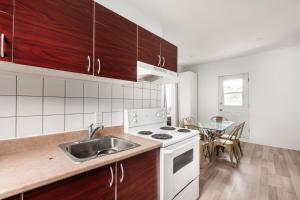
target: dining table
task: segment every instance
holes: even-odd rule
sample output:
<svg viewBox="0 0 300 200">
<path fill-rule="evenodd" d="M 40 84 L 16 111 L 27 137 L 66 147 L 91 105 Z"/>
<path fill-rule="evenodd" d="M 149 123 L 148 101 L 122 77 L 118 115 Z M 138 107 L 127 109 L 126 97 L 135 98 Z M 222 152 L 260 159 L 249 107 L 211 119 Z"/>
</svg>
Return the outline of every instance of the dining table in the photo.
<svg viewBox="0 0 300 200">
<path fill-rule="evenodd" d="M 219 122 L 213 121 L 207 121 L 203 123 L 201 122 L 199 122 L 199 126 L 207 130 L 208 131 L 212 131 L 223 132 L 228 128 L 234 124 L 236 122 L 230 121 L 223 121 Z"/>
</svg>

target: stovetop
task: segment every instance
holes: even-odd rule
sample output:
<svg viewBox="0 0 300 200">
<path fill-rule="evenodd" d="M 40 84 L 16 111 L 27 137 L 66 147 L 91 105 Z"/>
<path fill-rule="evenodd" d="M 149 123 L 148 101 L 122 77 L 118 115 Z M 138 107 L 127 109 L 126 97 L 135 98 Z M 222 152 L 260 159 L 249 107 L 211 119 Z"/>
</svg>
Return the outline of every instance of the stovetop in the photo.
<svg viewBox="0 0 300 200">
<path fill-rule="evenodd" d="M 185 129 L 177 127 L 166 126 L 164 123 L 159 123 L 161 124 L 156 124 L 150 125 L 131 128 L 128 131 L 129 134 L 131 134 L 139 136 L 145 138 L 162 142 L 162 147 L 166 147 L 171 145 L 182 141 L 195 136 L 199 135 L 199 131 L 195 130 Z"/>
</svg>

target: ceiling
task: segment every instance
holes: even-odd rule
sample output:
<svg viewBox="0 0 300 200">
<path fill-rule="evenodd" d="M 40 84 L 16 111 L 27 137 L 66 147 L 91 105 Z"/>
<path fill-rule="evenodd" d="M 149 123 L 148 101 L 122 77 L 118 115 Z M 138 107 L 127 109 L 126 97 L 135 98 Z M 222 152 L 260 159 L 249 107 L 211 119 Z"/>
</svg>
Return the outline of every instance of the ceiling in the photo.
<svg viewBox="0 0 300 200">
<path fill-rule="evenodd" d="M 224 1 L 216 0 L 183 0 L 179 1 L 171 0 L 127 0 L 131 5 L 155 20 L 159 21 L 163 27 L 164 37 L 176 44 L 179 48 L 179 62 L 181 66 L 203 63 L 257 52 L 280 47 L 300 44 L 300 0 L 228 0 Z"/>
</svg>

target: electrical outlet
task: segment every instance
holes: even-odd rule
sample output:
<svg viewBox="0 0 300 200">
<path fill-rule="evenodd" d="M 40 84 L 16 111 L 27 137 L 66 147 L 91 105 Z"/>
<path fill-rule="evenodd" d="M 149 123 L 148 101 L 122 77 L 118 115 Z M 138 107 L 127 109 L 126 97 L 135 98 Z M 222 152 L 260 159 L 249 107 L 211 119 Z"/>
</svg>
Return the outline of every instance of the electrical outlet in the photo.
<svg viewBox="0 0 300 200">
<path fill-rule="evenodd" d="M 95 123 L 96 124 L 102 124 L 103 123 L 102 116 L 102 112 L 96 112 L 95 115 L 95 121 L 94 119 Z"/>
</svg>

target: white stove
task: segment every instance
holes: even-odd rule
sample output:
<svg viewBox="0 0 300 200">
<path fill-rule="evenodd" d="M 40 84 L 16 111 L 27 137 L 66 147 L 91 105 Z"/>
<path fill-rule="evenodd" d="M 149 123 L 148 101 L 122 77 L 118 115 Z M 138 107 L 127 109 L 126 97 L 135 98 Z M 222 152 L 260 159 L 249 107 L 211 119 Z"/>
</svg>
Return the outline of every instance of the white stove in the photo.
<svg viewBox="0 0 300 200">
<path fill-rule="evenodd" d="M 160 200 L 196 200 L 199 196 L 199 132 L 195 130 L 185 129 L 169 126 L 167 126 L 167 122 L 165 110 L 161 109 L 135 109 L 131 110 L 125 110 L 124 115 L 124 128 L 126 133 L 132 134 L 141 137 L 162 142 L 162 145 L 160 153 Z"/>
</svg>

